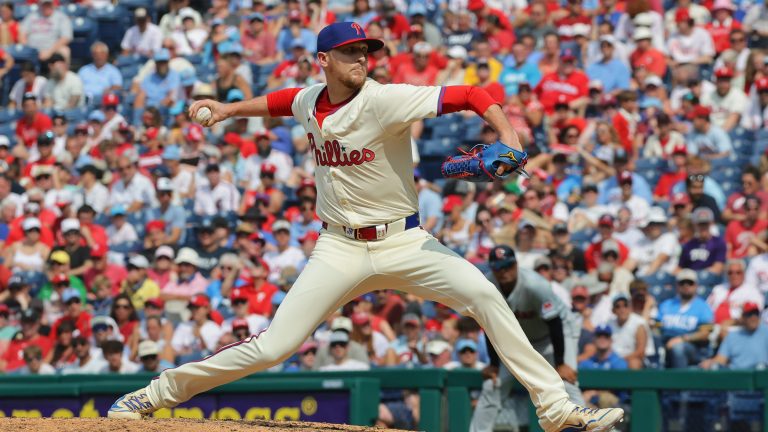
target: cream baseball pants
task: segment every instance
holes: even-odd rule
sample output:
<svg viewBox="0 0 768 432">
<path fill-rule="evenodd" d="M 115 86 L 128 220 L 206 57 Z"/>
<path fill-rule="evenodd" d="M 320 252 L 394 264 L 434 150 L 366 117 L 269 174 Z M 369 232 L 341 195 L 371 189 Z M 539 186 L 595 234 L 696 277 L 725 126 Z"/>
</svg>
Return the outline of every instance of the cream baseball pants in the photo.
<svg viewBox="0 0 768 432">
<path fill-rule="evenodd" d="M 474 318 L 485 331 L 504 364 L 527 389 L 536 408 L 542 428 L 546 431 L 556 430 L 567 418 L 574 406 L 569 400 L 562 381 L 551 365 L 532 347 L 503 297 L 475 266 L 450 250 L 421 228 L 412 228 L 376 241 L 356 241 L 334 232 L 323 231 L 307 264 L 279 307 L 270 326 L 262 333 L 226 347 L 201 362 L 188 363 L 165 371 L 148 386 L 148 395 L 155 408 L 170 408 L 212 388 L 231 382 L 278 364 L 290 357 L 323 320 L 332 312 L 359 295 L 379 289 L 395 289 L 445 304 L 460 313 Z"/>
</svg>

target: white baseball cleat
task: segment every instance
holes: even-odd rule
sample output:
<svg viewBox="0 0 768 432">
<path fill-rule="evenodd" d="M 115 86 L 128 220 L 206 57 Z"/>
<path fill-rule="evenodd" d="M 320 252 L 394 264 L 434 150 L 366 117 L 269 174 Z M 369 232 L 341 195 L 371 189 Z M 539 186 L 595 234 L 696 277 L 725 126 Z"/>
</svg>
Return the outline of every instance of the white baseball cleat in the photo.
<svg viewBox="0 0 768 432">
<path fill-rule="evenodd" d="M 131 419 L 138 420 L 146 417 L 158 409 L 153 406 L 148 397 L 146 387 L 127 394 L 114 401 L 108 412 L 107 418 L 124 419 Z"/>
<path fill-rule="evenodd" d="M 616 424 L 623 421 L 624 411 L 618 408 L 594 409 L 576 406 L 571 413 L 566 421 L 556 430 L 559 432 L 610 432 Z"/>
</svg>

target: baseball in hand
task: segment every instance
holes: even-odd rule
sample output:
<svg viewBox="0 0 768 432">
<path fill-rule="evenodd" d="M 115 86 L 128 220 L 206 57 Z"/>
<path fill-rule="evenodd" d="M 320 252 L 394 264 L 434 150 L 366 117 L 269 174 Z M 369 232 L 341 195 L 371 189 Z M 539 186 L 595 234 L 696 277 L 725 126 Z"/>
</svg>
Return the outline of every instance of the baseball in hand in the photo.
<svg viewBox="0 0 768 432">
<path fill-rule="evenodd" d="M 195 121 L 200 124 L 202 125 L 206 125 L 209 120 L 211 119 L 212 115 L 212 111 L 207 107 L 201 107 L 201 108 L 197 110 L 195 117 Z"/>
</svg>

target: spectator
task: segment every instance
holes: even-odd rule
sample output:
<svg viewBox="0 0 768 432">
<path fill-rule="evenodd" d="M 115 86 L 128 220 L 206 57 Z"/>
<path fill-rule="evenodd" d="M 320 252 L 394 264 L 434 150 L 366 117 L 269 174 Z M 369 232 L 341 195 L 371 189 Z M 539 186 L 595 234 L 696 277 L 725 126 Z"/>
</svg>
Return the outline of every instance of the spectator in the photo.
<svg viewBox="0 0 768 432">
<path fill-rule="evenodd" d="M 426 350 L 429 355 L 431 365 L 436 368 L 446 368 L 450 364 L 457 364 L 458 362 L 451 360 L 453 349 L 450 343 L 440 339 L 435 339 L 427 343 Z"/>
<path fill-rule="evenodd" d="M 178 72 L 170 68 L 169 63 L 171 56 L 170 52 L 166 49 L 158 49 L 153 56 L 155 64 L 155 71 L 146 76 L 141 83 L 134 104 L 135 108 L 156 107 L 170 107 L 175 103 L 177 95 L 181 86 L 181 78 Z"/>
<path fill-rule="evenodd" d="M 764 294 L 768 291 L 768 251 L 763 250 L 763 253 L 755 256 L 750 260 L 746 270 L 745 279 L 745 285 L 757 288 Z M 762 239 L 765 240 L 765 235 Z"/>
<path fill-rule="evenodd" d="M 452 361 L 444 365 L 443 368 L 448 370 L 461 369 L 472 369 L 482 371 L 487 365 L 478 360 L 478 345 L 474 340 L 468 339 L 461 339 L 456 342 L 455 351 L 458 361 Z M 429 344 L 426 349 L 429 351 Z"/>
<path fill-rule="evenodd" d="M 765 127 L 768 123 L 768 77 L 763 77 L 756 80 L 754 84 L 756 94 L 749 98 L 748 105 L 744 115 L 743 125 L 752 130 L 757 130 Z M 741 38 L 746 38 L 742 34 Z"/>
<path fill-rule="evenodd" d="M 132 374 L 138 372 L 141 367 L 137 364 L 129 361 L 125 359 L 123 353 L 124 349 L 124 345 L 122 342 L 114 340 L 109 340 L 104 342 L 101 346 L 102 351 L 106 364 L 99 373 L 126 374 Z"/>
<path fill-rule="evenodd" d="M 130 252 L 135 246 L 139 240 L 136 230 L 132 224 L 127 221 L 126 208 L 123 204 L 118 204 L 111 207 L 109 214 L 111 217 L 111 222 L 107 227 L 106 231 L 109 239 L 107 244 L 116 252 L 111 252 L 115 256 L 119 256 L 122 260 L 124 257 L 124 252 Z"/>
<path fill-rule="evenodd" d="M 747 195 L 744 199 L 743 207 L 744 215 L 744 220 L 732 220 L 728 224 L 725 233 L 725 240 L 728 247 L 728 258 L 744 258 L 748 256 L 753 256 L 759 253 L 759 245 L 755 240 L 759 239 L 768 228 L 768 221 L 759 217 L 764 207 L 760 199 L 756 196 Z"/>
<path fill-rule="evenodd" d="M 65 314 L 55 322 L 51 328 L 50 333 L 52 340 L 56 340 L 59 336 L 59 329 L 66 321 L 72 325 L 70 333 L 76 329 L 79 335 L 89 338 L 91 335 L 91 323 L 92 315 L 83 309 L 83 301 L 80 296 L 80 292 L 76 289 L 72 288 L 66 288 L 61 295 L 61 300 L 65 307 Z"/>
<path fill-rule="evenodd" d="M 120 179 L 113 183 L 109 200 L 110 206 L 121 205 L 125 205 L 127 214 L 133 214 L 147 210 L 149 208 L 157 206 L 154 186 L 149 178 L 138 172 L 136 162 L 129 157 L 124 155 L 117 158 L 117 170 L 120 175 Z"/>
<path fill-rule="evenodd" d="M 0 7 L 0 19 L 2 23 L 0 25 L 0 45 L 5 46 L 16 44 L 20 44 L 24 45 L 26 42 L 26 36 L 20 30 L 19 24 L 14 17 L 14 3 L 3 3 Z"/>
<path fill-rule="evenodd" d="M 697 364 L 706 356 L 709 334 L 711 330 L 713 319 L 713 313 L 705 301 L 696 295 L 698 279 L 696 273 L 689 269 L 680 270 L 676 277 L 678 293 L 676 297 L 662 302 L 659 308 L 658 320 L 661 326 L 662 342 L 666 349 L 666 366 L 672 368 L 683 368 Z"/>
<path fill-rule="evenodd" d="M 714 221 L 714 215 L 710 209 L 701 207 L 696 209 L 692 216 L 692 220 L 695 225 L 695 238 L 683 244 L 679 262 L 679 267 L 685 269 L 690 269 L 698 271 L 705 270 L 718 275 L 722 273 L 726 257 L 727 247 L 724 240 L 718 236 L 713 236 L 711 230 L 711 226 Z"/>
<path fill-rule="evenodd" d="M 725 264 L 727 278 L 726 282 L 715 286 L 707 299 L 708 304 L 714 313 L 714 323 L 720 325 L 720 337 L 725 337 L 733 325 L 737 324 L 741 316 L 742 307 L 748 303 L 754 303 L 762 308 L 764 304 L 764 297 L 757 287 L 745 283 L 745 275 L 746 263 L 740 259 L 731 259 Z"/>
<path fill-rule="evenodd" d="M 647 322 L 639 315 L 632 311 L 629 297 L 625 294 L 619 294 L 613 297 L 613 309 L 614 317 L 610 319 L 609 326 L 613 335 L 612 349 L 617 355 L 624 359 L 629 369 L 641 369 L 645 367 L 645 360 L 646 356 L 655 354 L 653 339 Z"/>
<path fill-rule="evenodd" d="M 90 339 L 82 336 L 78 336 L 73 339 L 74 353 L 76 357 L 76 361 L 63 367 L 60 372 L 62 375 L 75 374 L 99 374 L 106 366 L 104 361 L 101 357 L 101 352 L 96 356 L 96 350 L 92 349 Z"/>
<path fill-rule="evenodd" d="M 149 262 L 145 256 L 141 255 L 134 255 L 127 259 L 127 267 L 128 273 L 121 285 L 121 292 L 129 296 L 133 305 L 134 309 L 142 311 L 147 300 L 158 297 L 160 293 L 160 289 L 156 283 L 148 277 L 147 271 L 150 266 Z"/>
<path fill-rule="evenodd" d="M 9 344 L 7 349 L 0 360 L 0 369 L 8 373 L 19 369 L 23 367 L 25 363 L 24 358 L 24 350 L 30 346 L 36 346 L 40 348 L 41 352 L 40 358 L 47 356 L 52 347 L 52 343 L 49 337 L 40 334 L 40 317 L 34 309 L 30 308 L 23 311 L 20 318 L 21 324 L 20 336 L 15 337 Z"/>
<path fill-rule="evenodd" d="M 284 220 L 279 220 L 272 224 L 272 230 L 276 243 L 276 249 L 264 254 L 264 259 L 269 266 L 270 270 L 269 281 L 276 281 L 279 277 L 282 270 L 290 266 L 297 268 L 304 259 L 304 255 L 300 249 L 291 244 L 290 223 Z"/>
<path fill-rule="evenodd" d="M 351 318 L 353 326 L 353 329 L 350 335 L 350 339 L 360 344 L 365 347 L 372 365 L 381 366 L 385 363 L 389 342 L 383 334 L 373 329 L 371 317 L 367 312 L 358 312 L 353 314 Z"/>
<path fill-rule="evenodd" d="M 53 375 L 57 372 L 50 364 L 43 362 L 42 355 L 42 351 L 40 347 L 35 345 L 30 345 L 23 349 L 23 355 L 25 366 L 14 373 L 21 375 Z"/>
<path fill-rule="evenodd" d="M 49 132 L 53 125 L 51 118 L 38 110 L 38 101 L 39 97 L 33 93 L 26 92 L 22 99 L 22 105 L 23 115 L 17 123 L 15 131 L 17 142 L 24 145 L 19 147 L 20 155 L 26 155 L 27 148 L 32 146 L 41 136 Z"/>
<path fill-rule="evenodd" d="M 55 246 L 52 250 L 52 258 L 54 253 L 60 251 L 67 252 L 69 259 L 69 274 L 73 276 L 81 276 L 93 266 L 90 258 L 91 250 L 89 246 L 83 246 L 84 243 L 79 220 L 73 218 L 69 218 L 61 221 L 60 229 L 64 240 L 62 244 Z"/>
<path fill-rule="evenodd" d="M 643 225 L 643 239 L 635 247 L 631 248 L 628 260 L 624 262 L 624 267 L 630 270 L 636 271 L 638 276 L 649 276 L 661 272 L 670 274 L 674 271 L 679 251 L 679 246 L 675 235 L 667 230 L 668 219 L 663 209 L 659 207 L 652 207 Z"/>
<path fill-rule="evenodd" d="M 247 332 L 247 335 L 259 335 L 268 325 L 268 319 L 264 316 L 250 312 L 250 303 L 253 295 L 245 289 L 237 288 L 232 289 L 230 297 L 231 307 L 234 312 L 234 316 L 226 321 L 222 325 L 222 331 L 226 332 L 230 332 L 234 331 L 234 322 L 237 320 L 245 320 Z M 231 272 L 232 270 L 222 270 L 222 272 Z"/>
<path fill-rule="evenodd" d="M 741 317 L 742 327 L 734 330 L 726 336 L 717 353 L 713 358 L 702 361 L 700 365 L 703 369 L 709 369 L 715 366 L 726 367 L 733 369 L 755 369 L 763 367 L 768 363 L 768 329 L 759 316 L 762 309 L 758 304 L 748 302 L 743 305 Z"/>
<path fill-rule="evenodd" d="M 614 55 L 616 40 L 613 35 L 604 35 L 599 38 L 600 45 L 601 59 L 587 67 L 586 72 L 590 80 L 597 80 L 602 84 L 603 90 L 607 93 L 614 93 L 619 91 L 628 89 L 630 73 L 625 63 Z"/>
<path fill-rule="evenodd" d="M 39 219 L 34 217 L 24 218 L 22 223 L 22 227 L 24 234 L 22 241 L 16 242 L 5 249 L 4 254 L 4 265 L 14 272 L 28 271 L 29 272 L 43 272 L 45 261 L 50 253 L 50 248 L 41 241 L 41 223 Z"/>
<path fill-rule="evenodd" d="M 265 23 L 265 17 L 257 11 L 248 15 L 242 19 L 248 24 L 242 28 L 241 42 L 243 46 L 245 59 L 251 63 L 256 64 L 267 64 L 272 63 L 277 60 L 276 39 Z"/>
<path fill-rule="evenodd" d="M 729 67 L 716 69 L 714 75 L 716 79 L 716 91 L 706 93 L 702 95 L 701 104 L 711 109 L 710 119 L 713 126 L 720 128 L 726 132 L 729 133 L 740 124 L 742 115 L 747 110 L 748 99 L 742 90 L 732 85 L 735 72 Z"/>
<path fill-rule="evenodd" d="M 745 206 L 747 197 L 750 196 L 757 198 L 760 204 L 760 219 L 768 218 L 768 191 L 764 190 L 761 186 L 760 180 L 761 176 L 760 170 L 752 166 L 745 166 L 741 175 L 741 190 L 733 193 L 728 197 L 722 216 L 723 220 L 729 222 L 733 220 L 741 221 L 746 218 Z"/>
<path fill-rule="evenodd" d="M 144 306 L 144 311 L 145 317 L 140 328 L 140 338 L 144 341 L 148 340 L 154 342 L 159 350 L 159 356 L 162 361 L 173 364 L 175 355 L 171 343 L 174 332 L 174 324 L 169 320 L 164 317 L 164 307 L 165 303 L 159 298 L 155 298 L 147 301 Z M 135 352 L 138 357 L 138 345 Z"/>
<path fill-rule="evenodd" d="M 396 340 L 392 342 L 388 351 L 386 363 L 387 366 L 406 365 L 419 365 L 427 363 L 427 358 L 425 350 L 426 346 L 426 339 L 421 333 L 421 320 L 418 315 L 411 313 L 407 313 L 403 315 L 401 322 L 402 328 L 402 334 Z"/>
<path fill-rule="evenodd" d="M 699 65 L 712 63 L 714 57 L 716 53 L 712 38 L 708 32 L 694 22 L 694 20 L 687 8 L 678 7 L 674 14 L 674 18 L 677 31 L 667 40 L 667 47 L 671 60 L 677 63 Z"/>
<path fill-rule="evenodd" d="M 101 41 L 96 41 L 90 48 L 91 55 L 93 62 L 80 68 L 78 72 L 79 77 L 84 87 L 83 89 L 86 99 L 92 101 L 97 100 L 104 94 L 122 90 L 123 82 L 123 78 L 117 67 L 109 63 L 109 47 Z"/>
<path fill-rule="evenodd" d="M 710 121 L 711 109 L 697 104 L 687 116 L 693 123 L 693 128 L 687 137 L 688 153 L 694 155 L 700 155 L 705 158 L 710 159 L 715 159 L 727 157 L 731 154 L 733 150 L 730 137 L 726 134 L 724 130 L 714 125 Z"/>
<path fill-rule="evenodd" d="M 234 212 L 238 209 L 240 200 L 240 193 L 234 185 L 230 182 L 221 178 L 221 170 L 219 164 L 207 164 L 205 171 L 207 181 L 198 187 L 195 199 L 195 213 L 201 215 L 210 216 L 220 213 Z"/>
<path fill-rule="evenodd" d="M 623 264 L 629 255 L 629 251 L 625 245 L 613 238 L 615 227 L 615 218 L 607 213 L 600 217 L 598 222 L 599 239 L 591 243 L 585 252 L 585 257 L 586 267 L 588 271 L 593 271 L 602 260 L 604 255 L 610 252 L 615 253 L 618 257 L 618 264 Z"/>
<path fill-rule="evenodd" d="M 159 357 L 160 351 L 158 344 L 151 340 L 143 340 L 138 347 L 138 355 L 141 365 L 139 372 L 146 372 L 159 373 L 166 369 L 173 368 L 173 364 Z"/>
<path fill-rule="evenodd" d="M 588 93 L 588 84 L 589 80 L 588 76 L 578 69 L 576 65 L 576 56 L 572 49 L 568 48 L 561 51 L 559 64 L 556 70 L 543 76 L 540 82 L 535 88 L 535 92 L 544 107 L 546 113 L 551 114 L 554 112 L 555 104 L 562 98 L 564 102 L 568 104 L 571 109 L 577 109 L 586 104 Z"/>
<path fill-rule="evenodd" d="M 459 254 L 463 255 L 466 250 L 470 239 L 469 235 L 470 231 L 471 223 L 463 218 L 463 198 L 459 195 L 450 195 L 444 198 L 442 211 L 444 216 L 443 227 L 436 237 L 450 248 Z"/>
<path fill-rule="evenodd" d="M 190 320 L 180 323 L 176 329 L 171 343 L 177 357 L 177 362 L 181 364 L 190 361 L 202 358 L 216 350 L 218 340 L 222 333 L 221 329 L 216 323 L 209 319 L 210 309 L 210 303 L 208 298 L 202 294 L 198 294 L 191 297 L 188 304 L 191 315 Z"/>
<path fill-rule="evenodd" d="M 83 83 L 79 76 L 75 73 L 69 70 L 69 64 L 61 54 L 56 53 L 51 55 L 48 61 L 50 72 L 50 77 L 43 92 L 44 96 L 44 106 L 47 108 L 52 108 L 59 111 L 64 111 L 83 106 L 85 102 Z"/>
<path fill-rule="evenodd" d="M 63 55 L 67 60 L 70 56 L 69 45 L 73 38 L 72 22 L 66 14 L 56 8 L 53 0 L 41 0 L 39 9 L 30 13 L 24 19 L 21 24 L 21 30 L 25 37 L 27 45 L 37 50 L 39 60 L 45 62 L 50 61 L 52 55 L 57 53 Z"/>
<path fill-rule="evenodd" d="M 652 45 L 653 34 L 651 30 L 645 27 L 638 27 L 634 30 L 633 39 L 636 45 L 636 49 L 630 56 L 630 61 L 633 68 L 638 69 L 642 68 L 651 75 L 658 77 L 662 77 L 666 75 L 667 69 L 666 59 L 663 53 Z"/>
<path fill-rule="evenodd" d="M 176 281 L 170 281 L 161 288 L 161 297 L 165 300 L 177 300 L 188 301 L 194 296 L 198 294 L 204 293 L 207 285 L 207 280 L 202 276 L 198 270 L 199 264 L 199 255 L 193 248 L 186 247 L 179 250 L 174 261 L 178 267 L 178 277 Z"/>
<path fill-rule="evenodd" d="M 624 370 L 628 368 L 628 362 L 613 350 L 612 330 L 609 326 L 601 326 L 596 328 L 594 332 L 596 352 L 594 356 L 579 363 L 579 369 L 618 370 Z M 598 408 L 615 406 L 619 403 L 619 399 L 614 393 L 603 390 L 588 390 L 583 392 L 583 399 Z"/>
<path fill-rule="evenodd" d="M 349 357 L 348 345 L 350 340 L 349 333 L 342 331 L 335 331 L 331 333 L 329 341 L 330 345 L 330 352 L 333 362 L 330 364 L 320 367 L 319 371 L 342 371 L 369 370 L 370 366 L 367 362 L 363 362 Z"/>
<path fill-rule="evenodd" d="M 135 25 L 129 28 L 122 39 L 121 46 L 124 55 L 135 54 L 144 57 L 151 57 L 161 50 L 163 34 L 159 27 L 152 22 L 145 8 L 139 6 L 134 12 Z"/>
<path fill-rule="evenodd" d="M 122 340 L 129 348 L 137 344 L 139 335 L 138 328 L 139 321 L 137 312 L 129 296 L 122 292 L 115 297 L 110 314 L 120 334 Z"/>
</svg>

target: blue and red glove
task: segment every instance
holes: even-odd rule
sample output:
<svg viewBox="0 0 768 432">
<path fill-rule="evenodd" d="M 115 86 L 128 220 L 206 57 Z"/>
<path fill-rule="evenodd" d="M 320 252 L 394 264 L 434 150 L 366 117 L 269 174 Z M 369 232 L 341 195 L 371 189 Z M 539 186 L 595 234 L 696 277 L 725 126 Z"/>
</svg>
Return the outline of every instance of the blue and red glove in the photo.
<svg viewBox="0 0 768 432">
<path fill-rule="evenodd" d="M 449 157 L 442 165 L 441 169 L 442 175 L 446 178 L 462 179 L 475 182 L 487 182 L 508 177 L 513 172 L 528 177 L 528 173 L 524 169 L 528 159 L 527 152 L 516 150 L 498 141 L 490 145 L 478 144 L 469 151 L 459 155 Z M 497 169 L 503 164 L 512 167 L 502 175 L 497 175 Z"/>
</svg>

